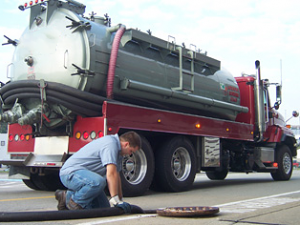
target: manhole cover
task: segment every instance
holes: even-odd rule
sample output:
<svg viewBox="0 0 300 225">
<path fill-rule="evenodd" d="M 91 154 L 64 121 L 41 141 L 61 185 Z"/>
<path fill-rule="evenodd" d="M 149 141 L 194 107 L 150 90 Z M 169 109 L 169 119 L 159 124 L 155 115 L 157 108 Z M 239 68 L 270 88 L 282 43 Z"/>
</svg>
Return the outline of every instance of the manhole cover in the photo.
<svg viewBox="0 0 300 225">
<path fill-rule="evenodd" d="M 189 217 L 206 216 L 210 216 L 215 214 L 219 212 L 219 208 L 217 207 L 169 207 L 167 208 L 158 209 L 157 211 L 157 214 L 161 216 L 178 217 Z"/>
</svg>

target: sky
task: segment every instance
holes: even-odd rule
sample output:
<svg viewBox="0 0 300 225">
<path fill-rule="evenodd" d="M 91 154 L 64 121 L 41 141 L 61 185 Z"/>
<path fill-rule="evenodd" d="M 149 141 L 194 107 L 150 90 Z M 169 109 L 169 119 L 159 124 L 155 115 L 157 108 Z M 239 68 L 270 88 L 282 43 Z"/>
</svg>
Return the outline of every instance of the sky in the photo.
<svg viewBox="0 0 300 225">
<path fill-rule="evenodd" d="M 294 110 L 300 111 L 300 75 L 298 71 L 298 66 L 300 58 L 300 0 L 291 0 L 285 1 L 277 0 L 191 0 L 187 2 L 176 0 L 105 0 L 77 0 L 87 6 L 85 16 L 89 16 L 92 11 L 96 12 L 99 17 L 107 13 L 112 18 L 112 26 L 121 23 L 128 28 L 137 28 L 142 31 L 151 30 L 153 36 L 168 40 L 169 35 L 175 38 L 177 44 L 185 43 L 186 47 L 195 46 L 203 52 L 207 52 L 208 56 L 220 60 L 223 69 L 230 71 L 235 76 L 241 76 L 242 73 L 255 74 L 255 61 L 260 60 L 262 78 L 267 79 L 273 83 L 283 83 L 282 93 L 283 97 L 279 111 L 288 120 Z M 17 7 L 27 1 L 13 0 L 2 0 L 0 11 L 0 40 L 5 43 L 4 34 L 12 39 L 18 39 L 28 24 L 29 10 L 21 11 Z M 0 46 L 0 81 L 7 82 L 6 74 L 7 67 L 10 63 L 15 47 L 11 45 Z M 288 123 L 294 125 L 300 125 L 300 117 L 290 119 Z M 275 97 L 275 92 L 271 90 L 273 105 Z"/>
</svg>

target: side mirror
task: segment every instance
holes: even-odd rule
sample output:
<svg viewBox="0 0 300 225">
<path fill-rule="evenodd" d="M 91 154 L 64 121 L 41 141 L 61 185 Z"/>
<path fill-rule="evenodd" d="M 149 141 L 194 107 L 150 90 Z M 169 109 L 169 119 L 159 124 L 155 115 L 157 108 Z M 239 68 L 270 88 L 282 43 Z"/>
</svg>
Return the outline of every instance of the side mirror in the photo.
<svg viewBox="0 0 300 225">
<path fill-rule="evenodd" d="M 287 120 L 285 121 L 287 122 L 294 117 L 295 117 L 295 118 L 299 116 L 299 112 L 295 110 L 295 111 L 292 112 L 292 117 L 291 117 Z"/>
<path fill-rule="evenodd" d="M 293 111 L 292 114 L 292 116 L 296 118 L 297 117 L 299 116 L 299 112 L 297 111 Z"/>
<path fill-rule="evenodd" d="M 281 94 L 282 88 L 282 87 L 283 86 L 279 85 L 277 86 L 276 87 L 276 101 L 275 105 L 277 102 L 278 105 L 278 109 L 280 104 L 281 104 L 282 98 Z M 275 109 L 275 106 L 274 107 Z"/>
</svg>

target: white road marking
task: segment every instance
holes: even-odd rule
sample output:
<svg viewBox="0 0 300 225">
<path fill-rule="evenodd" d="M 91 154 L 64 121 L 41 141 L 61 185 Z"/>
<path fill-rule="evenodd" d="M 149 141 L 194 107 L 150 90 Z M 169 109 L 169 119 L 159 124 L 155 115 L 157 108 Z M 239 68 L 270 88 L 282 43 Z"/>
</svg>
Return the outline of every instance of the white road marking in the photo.
<svg viewBox="0 0 300 225">
<path fill-rule="evenodd" d="M 299 194 L 300 192 L 300 191 L 293 191 L 295 192 L 290 192 L 274 195 L 257 198 L 234 202 L 218 205 L 214 206 L 220 208 L 220 212 L 231 213 L 243 213 L 255 211 L 259 209 L 266 208 L 275 207 L 273 206 L 283 205 L 287 203 L 295 202 L 300 201 L 300 198 L 294 198 L 282 197 L 285 196 L 295 194 Z"/>
<path fill-rule="evenodd" d="M 110 223 L 122 221 L 137 219 L 149 217 L 157 217 L 157 215 L 153 214 L 149 215 L 141 215 L 131 216 L 119 218 L 110 219 L 94 221 L 90 222 L 77 224 L 78 225 L 94 225 Z"/>
</svg>

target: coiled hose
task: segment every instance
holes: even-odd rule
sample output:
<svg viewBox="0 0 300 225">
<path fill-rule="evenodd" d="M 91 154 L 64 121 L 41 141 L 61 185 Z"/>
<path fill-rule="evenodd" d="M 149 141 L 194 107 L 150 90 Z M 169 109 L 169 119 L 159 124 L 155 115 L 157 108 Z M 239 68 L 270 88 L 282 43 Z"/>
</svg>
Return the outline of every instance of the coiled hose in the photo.
<svg viewBox="0 0 300 225">
<path fill-rule="evenodd" d="M 101 115 L 102 111 L 102 103 L 107 100 L 107 98 L 87 92 L 82 91 L 59 83 L 51 82 L 47 82 L 46 93 L 47 101 L 57 104 L 60 104 L 71 110 L 79 115 L 86 116 L 97 116 Z M 35 80 L 22 80 L 20 81 L 15 81 L 7 84 L 0 89 L 1 97 L 5 105 L 14 104 L 16 99 L 22 100 L 21 99 L 35 98 L 39 99 L 41 98 L 40 94 L 39 81 Z"/>
</svg>

